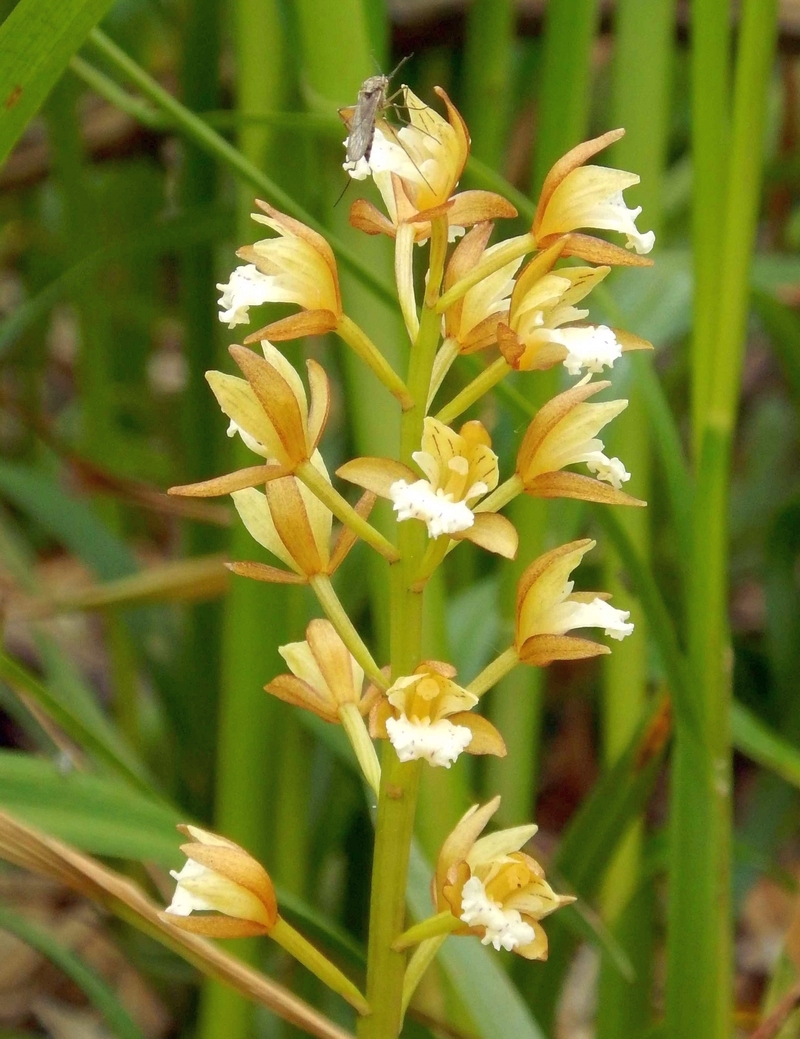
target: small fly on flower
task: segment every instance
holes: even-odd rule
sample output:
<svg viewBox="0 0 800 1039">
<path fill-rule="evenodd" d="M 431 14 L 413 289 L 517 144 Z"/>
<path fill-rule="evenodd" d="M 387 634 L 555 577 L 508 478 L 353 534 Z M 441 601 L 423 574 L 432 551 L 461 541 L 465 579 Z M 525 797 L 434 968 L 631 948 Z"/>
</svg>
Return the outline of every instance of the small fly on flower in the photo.
<svg viewBox="0 0 800 1039">
<path fill-rule="evenodd" d="M 387 97 L 387 91 L 391 80 L 411 56 L 407 54 L 389 75 L 380 74 L 366 78 L 359 91 L 356 105 L 339 109 L 339 114 L 348 129 L 345 170 L 355 169 L 360 160 L 369 160 L 374 137 L 376 122 L 386 110 L 392 106 L 394 95 Z"/>
</svg>

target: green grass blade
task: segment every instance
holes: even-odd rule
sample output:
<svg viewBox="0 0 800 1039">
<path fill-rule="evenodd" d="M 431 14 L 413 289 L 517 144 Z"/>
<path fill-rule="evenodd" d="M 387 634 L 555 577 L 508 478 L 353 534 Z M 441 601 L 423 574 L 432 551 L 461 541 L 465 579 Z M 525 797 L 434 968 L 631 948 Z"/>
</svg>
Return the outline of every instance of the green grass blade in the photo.
<svg viewBox="0 0 800 1039">
<path fill-rule="evenodd" d="M 152 794 L 153 788 L 144 768 L 114 730 L 104 724 L 90 724 L 67 707 L 58 699 L 24 667 L 3 652 L 0 656 L 0 679 L 17 692 L 29 697 L 75 742 L 98 761 L 129 782 L 138 790 Z"/>
<path fill-rule="evenodd" d="M 776 774 L 795 787 L 800 788 L 800 751 L 757 717 L 754 713 L 742 704 L 734 701 L 731 708 L 731 731 L 733 743 L 737 750 L 766 769 Z"/>
<path fill-rule="evenodd" d="M 31 119 L 36 113 L 64 70 L 73 54 L 81 46 L 90 30 L 100 21 L 111 6 L 113 0 L 22 0 L 0 27 L 0 160 L 2 164 Z"/>
<path fill-rule="evenodd" d="M 77 955 L 47 931 L 6 907 L 0 906 L 0 928 L 13 934 L 27 945 L 39 952 L 71 979 L 100 1013 L 116 1039 L 144 1039 L 142 1032 L 130 1016 L 111 987 Z"/>
<path fill-rule="evenodd" d="M 513 67 L 513 47 L 515 36 L 516 6 L 513 0 L 475 0 L 468 9 L 462 76 L 463 113 L 469 127 L 472 140 L 472 153 L 495 169 L 501 169 L 507 137 Z"/>
<path fill-rule="evenodd" d="M 697 271 L 697 337 L 694 344 L 696 385 L 694 440 L 700 447 L 694 515 L 694 532 L 688 618 L 691 677 L 701 720 L 701 741 L 688 736 L 678 725 L 671 786 L 670 894 L 668 914 L 666 1023 L 670 1039 L 698 1033 L 709 1039 L 727 1039 L 731 1032 L 732 952 L 730 889 L 731 835 L 731 651 L 728 630 L 728 524 L 732 443 L 738 405 L 748 303 L 750 270 L 759 206 L 763 144 L 776 34 L 777 4 L 771 0 L 746 0 L 741 9 L 728 176 L 705 181 L 708 170 L 696 169 L 695 218 L 702 221 L 702 233 L 695 236 Z M 694 146 L 717 154 L 720 127 L 696 124 Z M 716 266 L 714 287 L 707 284 L 703 270 L 711 261 Z M 721 209 L 725 219 L 712 227 L 707 218 Z M 706 85 L 715 97 L 718 84 L 696 83 L 695 94 Z M 700 38 L 711 26 L 703 22 Z"/>
<path fill-rule="evenodd" d="M 561 0 L 547 5 L 545 11 L 543 68 L 538 97 L 538 128 L 533 165 L 532 196 L 536 198 L 549 168 L 562 155 L 585 137 L 588 125 L 591 96 L 592 55 L 599 16 L 598 0 Z"/>
<path fill-rule="evenodd" d="M 647 803 L 660 768 L 670 732 L 667 698 L 659 696 L 649 704 L 634 737 L 616 763 L 601 777 L 570 822 L 547 873 L 558 890 L 565 882 L 588 903 L 597 895 L 606 870 L 619 844 Z M 575 933 L 555 916 L 547 924 L 550 946 L 548 960 L 531 976 L 526 995 L 546 1033 L 551 1029 L 558 997 L 576 942 Z"/>
<path fill-rule="evenodd" d="M 28 823 L 93 854 L 155 862 L 167 867 L 177 867 L 181 860 L 179 846 L 181 838 L 174 827 L 184 819 L 177 809 L 154 800 L 120 779 L 83 772 L 26 753 L 0 750 L 0 802 L 3 807 Z"/>
</svg>

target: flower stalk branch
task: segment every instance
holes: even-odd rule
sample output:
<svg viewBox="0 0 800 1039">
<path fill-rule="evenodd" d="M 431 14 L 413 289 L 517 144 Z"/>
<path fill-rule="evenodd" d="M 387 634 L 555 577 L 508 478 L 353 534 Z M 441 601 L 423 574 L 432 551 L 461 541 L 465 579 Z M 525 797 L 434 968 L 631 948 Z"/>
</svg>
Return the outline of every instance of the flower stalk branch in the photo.
<svg viewBox="0 0 800 1039">
<path fill-rule="evenodd" d="M 338 519 L 391 563 L 396 562 L 400 556 L 397 549 L 378 531 L 361 516 L 354 509 L 309 462 L 299 466 L 296 472 L 297 477 L 322 501 Z"/>
</svg>

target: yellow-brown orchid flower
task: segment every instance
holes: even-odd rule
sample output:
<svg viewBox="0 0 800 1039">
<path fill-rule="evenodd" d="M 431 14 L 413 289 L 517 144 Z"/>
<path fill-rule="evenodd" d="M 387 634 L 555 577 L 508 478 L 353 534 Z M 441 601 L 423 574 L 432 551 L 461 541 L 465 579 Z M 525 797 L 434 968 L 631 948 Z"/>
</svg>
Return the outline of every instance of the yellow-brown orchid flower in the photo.
<svg viewBox="0 0 800 1039">
<path fill-rule="evenodd" d="M 329 620 L 315 619 L 310 622 L 306 630 L 306 640 L 279 647 L 279 652 L 293 673 L 278 676 L 265 686 L 266 691 L 287 702 L 311 711 L 327 722 L 340 723 L 342 709 L 349 705 L 355 708 L 363 716 L 367 716 L 379 693 L 374 687 L 368 697 L 363 693 L 364 671 L 349 651 Z"/>
<path fill-rule="evenodd" d="M 408 112 L 409 124 L 396 130 L 381 119 L 377 122 L 369 158 L 349 173 L 357 179 L 363 179 L 371 173 L 389 214 L 388 218 L 366 200 L 357 200 L 351 208 L 350 218 L 352 225 L 369 234 L 385 234 L 396 238 L 399 226 L 413 225 L 413 240 L 422 241 L 429 237 L 431 217 L 446 214 L 452 238 L 476 222 L 516 216 L 516 209 L 502 196 L 486 191 L 467 191 L 454 195 L 469 154 L 470 140 L 466 124 L 444 90 L 436 86 L 435 91 L 447 108 L 447 120 L 423 102 L 405 85 L 403 106 Z"/>
<path fill-rule="evenodd" d="M 556 162 L 544 180 L 531 231 L 539 248 L 545 248 L 561 236 L 568 235 L 564 255 L 580 256 L 591 262 L 619 264 L 650 263 L 642 257 L 652 250 L 655 238 L 654 232 L 639 233 L 635 221 L 642 208 L 631 209 L 626 206 L 622 196 L 623 189 L 639 184 L 639 175 L 615 169 L 586 164 L 589 159 L 624 135 L 624 129 L 617 129 L 577 146 Z M 573 233 L 582 228 L 616 231 L 625 235 L 628 252 L 592 236 Z"/>
<path fill-rule="evenodd" d="M 293 303 L 302 308 L 301 312 L 271 323 L 247 338 L 246 343 L 266 339 L 279 341 L 328 332 L 336 328 L 342 316 L 342 305 L 336 264 L 332 249 L 322 236 L 305 225 L 280 212 L 261 200 L 255 202 L 263 212 L 252 216 L 254 220 L 275 230 L 280 237 L 262 240 L 238 249 L 237 254 L 247 265 L 235 269 L 228 283 L 216 286 L 222 291 L 220 319 L 231 328 L 238 324 L 249 322 L 249 307 L 271 302 Z"/>
<path fill-rule="evenodd" d="M 184 931 L 215 938 L 229 938 L 268 935 L 333 990 L 338 992 L 362 1014 L 369 1013 L 369 1006 L 357 987 L 334 965 L 317 950 L 279 914 L 273 884 L 266 870 L 245 850 L 230 840 L 195 826 L 183 825 L 177 828 L 193 839 L 181 847 L 188 860 L 179 872 L 171 871 L 177 885 L 171 902 L 160 918 Z"/>
<path fill-rule="evenodd" d="M 607 636 L 620 640 L 633 633 L 633 624 L 628 622 L 629 612 L 616 609 L 609 604 L 605 593 L 573 592 L 574 583 L 569 578 L 584 556 L 597 543 L 587 538 L 561 546 L 542 555 L 528 566 L 518 583 L 516 601 L 516 619 L 514 644 L 518 658 L 523 663 L 543 667 L 555 660 L 581 659 L 610 653 L 609 647 L 567 633 L 577 629 L 592 627 L 602 628 Z"/>
<path fill-rule="evenodd" d="M 521 257 L 510 262 L 471 289 L 444 313 L 444 337 L 458 344 L 459 353 L 472 354 L 491 345 L 496 341 L 497 323 L 508 316 L 510 298 L 514 283 L 514 276 L 522 261 Z M 486 247 L 494 226 L 492 222 L 480 222 L 466 235 L 454 250 L 445 271 L 443 288 L 447 290 L 455 284 L 471 269 L 498 250 L 498 245 Z"/>
<path fill-rule="evenodd" d="M 425 418 L 421 449 L 411 456 L 424 474 L 422 479 L 406 465 L 392 460 L 376 458 L 360 458 L 347 463 L 337 470 L 337 475 L 392 501 L 398 520 L 417 519 L 425 523 L 430 537 L 435 538 L 445 535 L 456 540 L 467 539 L 508 558 L 515 557 L 517 546 L 516 531 L 507 519 L 492 513 L 475 513 L 472 507 L 498 484 L 498 463 L 489 435 L 482 423 L 475 421 L 466 422 L 458 433 L 432 417 Z"/>
<path fill-rule="evenodd" d="M 604 503 L 642 506 L 646 503 L 620 491 L 621 485 L 631 477 L 620 460 L 605 456 L 603 443 L 596 434 L 628 405 L 626 399 L 597 403 L 587 403 L 588 398 L 610 386 L 609 381 L 583 382 L 551 399 L 537 413 L 524 435 L 517 455 L 516 474 L 519 483 L 530 496 L 549 498 L 564 497 Z M 595 474 L 595 478 L 562 470 L 565 466 L 583 463 Z"/>
<path fill-rule="evenodd" d="M 195 826 L 186 825 L 178 828 L 193 840 L 180 848 L 188 859 L 180 872 L 170 871 L 178 885 L 165 914 L 171 923 L 184 930 L 216 938 L 244 937 L 269 933 L 275 925 L 278 915 L 274 887 L 267 872 L 249 853 L 231 841 Z"/>
<path fill-rule="evenodd" d="M 479 837 L 500 804 L 499 796 L 483 806 L 476 805 L 469 809 L 445 841 L 438 857 L 433 886 L 434 900 L 439 912 L 449 912 L 464 923 L 455 933 L 477 935 L 483 944 L 510 951 L 530 960 L 546 960 L 548 951 L 547 937 L 539 921 L 558 909 L 574 901 L 574 897 L 556 894 L 547 882 L 543 868 L 535 859 L 520 850 L 538 830 L 535 825 L 520 826 Z"/>
<path fill-rule="evenodd" d="M 237 562 L 228 565 L 234 573 L 265 581 L 279 583 L 306 583 L 317 575 L 331 575 L 340 564 L 356 538 L 346 527 L 340 535 L 334 550 L 330 549 L 332 513 L 306 485 L 292 475 L 268 481 L 263 492 L 252 487 L 234 491 L 231 495 L 240 518 L 253 538 L 288 567 L 289 571 L 253 562 Z M 319 452 L 315 452 L 309 462 L 329 485 L 330 479 Z"/>
<path fill-rule="evenodd" d="M 610 273 L 610 267 L 568 267 L 541 273 L 546 253 L 533 259 L 521 273 L 514 286 L 507 322 L 502 323 L 497 331 L 501 351 L 509 364 L 518 371 L 544 370 L 561 361 L 571 375 L 578 375 L 584 369 L 590 372 L 599 372 L 620 357 L 623 349 L 613 330 L 606 326 L 575 325 L 589 315 L 588 311 L 574 306 Z"/>
<path fill-rule="evenodd" d="M 307 361 L 311 403 L 310 407 L 301 379 L 286 358 L 268 341 L 262 342 L 263 358 L 247 348 L 234 344 L 229 350 L 246 379 L 215 371 L 206 372 L 206 377 L 223 412 L 230 420 L 229 437 L 238 433 L 249 448 L 264 459 L 264 464 L 199 483 L 171 488 L 169 493 L 187 496 L 217 496 L 257 485 L 290 473 L 312 457 L 322 436 L 330 406 L 330 386 L 324 370 L 313 359 Z"/>
<path fill-rule="evenodd" d="M 370 729 L 372 736 L 389 740 L 401 761 L 426 760 L 433 766 L 449 768 L 462 752 L 505 756 L 506 748 L 501 735 L 488 720 L 471 712 L 479 698 L 455 683 L 456 670 L 449 664 L 438 661 L 423 661 L 411 675 L 398 678 L 371 710 Z"/>
</svg>

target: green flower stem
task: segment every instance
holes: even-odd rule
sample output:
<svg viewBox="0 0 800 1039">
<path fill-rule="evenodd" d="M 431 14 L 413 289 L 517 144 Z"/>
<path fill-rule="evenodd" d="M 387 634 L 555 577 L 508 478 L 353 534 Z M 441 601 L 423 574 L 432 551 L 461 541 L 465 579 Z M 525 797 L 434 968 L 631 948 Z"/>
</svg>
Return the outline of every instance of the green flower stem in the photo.
<svg viewBox="0 0 800 1039">
<path fill-rule="evenodd" d="M 355 510 L 331 485 L 309 461 L 301 464 L 294 473 L 330 510 L 337 518 L 390 562 L 396 562 L 399 558 L 398 550 L 366 520 L 358 514 Z"/>
<path fill-rule="evenodd" d="M 513 370 L 504 358 L 500 357 L 485 369 L 444 407 L 437 413 L 436 418 L 445 424 L 449 424 L 506 377 Z"/>
<path fill-rule="evenodd" d="M 474 286 L 512 261 L 536 249 L 536 243 L 534 237 L 530 232 L 523 235 L 509 239 L 488 259 L 479 264 L 468 274 L 441 296 L 436 305 L 437 312 L 441 314 L 461 298 Z"/>
<path fill-rule="evenodd" d="M 498 487 L 477 505 L 474 511 L 479 512 L 497 512 L 521 494 L 525 489 L 520 475 L 516 473 Z"/>
<path fill-rule="evenodd" d="M 449 935 L 443 934 L 428 939 L 421 943 L 410 959 L 404 978 L 402 997 L 402 1011 L 404 1015 L 422 978 L 446 939 Z"/>
<path fill-rule="evenodd" d="M 269 932 L 269 937 L 275 941 L 295 959 L 302 964 L 332 990 L 338 993 L 362 1015 L 370 1013 L 369 1005 L 360 991 L 342 972 L 311 944 L 283 918 L 279 916 Z"/>
<path fill-rule="evenodd" d="M 354 703 L 346 703 L 339 708 L 339 717 L 343 728 L 353 748 L 355 755 L 366 781 L 375 794 L 379 793 L 381 771 L 380 766 L 373 742 L 368 733 L 364 719 Z"/>
<path fill-rule="evenodd" d="M 404 929 L 407 874 L 422 761 L 401 763 L 388 740 L 383 750 L 381 783 L 378 802 L 371 891 L 367 969 L 367 998 L 373 1012 L 359 1022 L 358 1039 L 395 1039 L 402 1025 L 403 990 L 406 962 L 405 953 L 393 951 L 392 944 Z M 414 403 L 401 418 L 401 460 L 409 464 L 420 443 L 432 368 L 439 341 L 441 320 L 433 305 L 441 284 L 447 237 L 446 217 L 432 221 L 428 290 L 421 315 L 419 331 L 409 359 L 408 387 Z M 426 532 L 421 524 L 408 522 L 399 524 L 398 533 L 401 560 L 392 567 L 390 629 L 392 678 L 411 673 L 420 661 L 422 641 L 422 593 L 414 591 L 411 586 L 426 549 Z"/>
<path fill-rule="evenodd" d="M 327 232 L 315 218 L 296 203 L 294 199 L 264 174 L 260 168 L 209 126 L 205 121 L 185 107 L 98 28 L 89 33 L 88 42 L 116 69 L 133 84 L 158 108 L 174 120 L 176 129 L 192 140 L 200 147 L 218 158 L 265 195 L 273 205 L 326 236 L 339 260 L 379 297 L 391 305 L 396 303 L 394 290 L 374 273 L 362 259 L 336 237 Z"/>
<path fill-rule="evenodd" d="M 385 690 L 389 684 L 352 623 L 336 593 L 328 576 L 322 573 L 309 577 L 309 583 L 325 613 L 352 655 L 378 687 Z"/>
<path fill-rule="evenodd" d="M 462 922 L 448 910 L 428 918 L 413 926 L 406 931 L 394 942 L 393 947 L 397 952 L 419 944 L 428 939 L 452 933 L 457 928 L 462 926 Z"/>
<path fill-rule="evenodd" d="M 516 647 L 512 645 L 486 666 L 483 671 L 465 688 L 470 692 L 479 697 L 483 695 L 493 687 L 519 664 L 519 659 Z"/>
<path fill-rule="evenodd" d="M 360 327 L 346 315 L 342 315 L 336 330 L 341 339 L 355 352 L 399 401 L 405 411 L 412 405 L 412 399 L 405 384 L 388 363 L 383 355 Z"/>
</svg>

